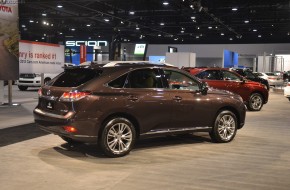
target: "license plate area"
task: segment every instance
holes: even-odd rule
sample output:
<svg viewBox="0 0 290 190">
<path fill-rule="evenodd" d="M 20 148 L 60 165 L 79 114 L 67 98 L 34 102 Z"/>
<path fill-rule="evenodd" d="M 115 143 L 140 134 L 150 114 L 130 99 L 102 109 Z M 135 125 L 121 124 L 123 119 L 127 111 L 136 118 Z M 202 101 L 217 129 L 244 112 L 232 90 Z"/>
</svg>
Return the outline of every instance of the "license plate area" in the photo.
<svg viewBox="0 0 290 190">
<path fill-rule="evenodd" d="M 47 108 L 45 109 L 54 110 L 54 102 L 52 101 L 46 100 L 45 106 Z"/>
</svg>

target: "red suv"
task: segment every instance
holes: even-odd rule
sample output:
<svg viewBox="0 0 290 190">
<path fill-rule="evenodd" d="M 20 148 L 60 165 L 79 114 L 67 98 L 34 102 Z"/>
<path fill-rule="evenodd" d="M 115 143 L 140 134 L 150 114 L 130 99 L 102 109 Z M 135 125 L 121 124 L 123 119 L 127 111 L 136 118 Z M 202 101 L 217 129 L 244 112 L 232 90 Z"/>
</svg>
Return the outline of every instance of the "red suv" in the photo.
<svg viewBox="0 0 290 190">
<path fill-rule="evenodd" d="M 220 89 L 227 90 L 240 95 L 243 99 L 244 102 L 249 110 L 253 111 L 257 111 L 261 110 L 262 106 L 267 103 L 268 99 L 268 91 L 266 86 L 260 83 L 248 80 L 247 80 L 240 75 L 234 72 L 230 71 L 226 68 L 209 68 L 205 67 L 203 68 L 184 68 L 186 71 L 208 83 L 209 86 Z"/>
</svg>

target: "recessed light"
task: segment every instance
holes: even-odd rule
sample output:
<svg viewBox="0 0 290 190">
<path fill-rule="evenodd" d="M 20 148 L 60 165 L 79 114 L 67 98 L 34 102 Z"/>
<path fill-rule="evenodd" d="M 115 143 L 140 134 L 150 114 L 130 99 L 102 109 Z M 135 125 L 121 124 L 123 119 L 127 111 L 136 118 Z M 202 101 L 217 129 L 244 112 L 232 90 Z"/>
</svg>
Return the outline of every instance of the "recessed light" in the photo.
<svg viewBox="0 0 290 190">
<path fill-rule="evenodd" d="M 232 39 L 234 38 L 229 38 L 230 41 L 234 40 Z"/>
<path fill-rule="evenodd" d="M 105 22 L 108 22 L 111 21 L 107 18 L 104 19 Z"/>
<path fill-rule="evenodd" d="M 167 6 L 168 4 L 169 6 L 169 2 L 165 1 L 164 0 L 163 5 Z"/>
<path fill-rule="evenodd" d="M 181 33 L 184 33 L 184 30 L 181 30 Z"/>
<path fill-rule="evenodd" d="M 158 37 L 161 37 L 163 35 L 159 34 L 158 33 Z"/>
<path fill-rule="evenodd" d="M 249 23 L 250 21 L 249 20 L 245 20 L 244 23 Z"/>
<path fill-rule="evenodd" d="M 208 29 L 212 29 L 212 26 L 209 26 Z"/>
<path fill-rule="evenodd" d="M 160 23 L 161 27 L 162 26 L 166 24 L 163 22 Z"/>
<path fill-rule="evenodd" d="M 219 34 L 222 36 L 224 36 L 224 33 Z"/>
<path fill-rule="evenodd" d="M 75 28 L 72 28 L 71 31 L 75 31 Z"/>
<path fill-rule="evenodd" d="M 28 22 L 32 23 L 35 21 L 31 20 Z"/>
<path fill-rule="evenodd" d="M 197 18 L 194 16 L 191 17 L 192 21 L 193 20 Z"/>
<path fill-rule="evenodd" d="M 263 37 L 261 36 L 263 35 L 258 35 L 259 38 Z"/>
<path fill-rule="evenodd" d="M 47 13 L 42 13 L 42 16 L 47 16 Z"/>
<path fill-rule="evenodd" d="M 129 11 L 129 12 L 130 15 L 134 15 L 136 13 L 133 11 Z"/>
<path fill-rule="evenodd" d="M 231 11 L 237 11 L 239 9 L 235 7 L 231 9 L 233 10 Z"/>
<path fill-rule="evenodd" d="M 253 32 L 257 32 L 257 29 L 253 29 Z"/>
<path fill-rule="evenodd" d="M 201 37 L 197 36 L 196 35 L 196 39 L 199 39 Z"/>
<path fill-rule="evenodd" d="M 27 26 L 23 25 L 22 24 L 22 28 L 25 28 Z"/>
<path fill-rule="evenodd" d="M 63 6 L 61 5 L 57 5 L 58 8 L 63 8 Z"/>
<path fill-rule="evenodd" d="M 140 28 L 138 27 L 136 27 L 136 30 L 140 30 Z"/>
<path fill-rule="evenodd" d="M 92 25 L 90 24 L 88 24 L 85 26 L 89 27 Z"/>
</svg>

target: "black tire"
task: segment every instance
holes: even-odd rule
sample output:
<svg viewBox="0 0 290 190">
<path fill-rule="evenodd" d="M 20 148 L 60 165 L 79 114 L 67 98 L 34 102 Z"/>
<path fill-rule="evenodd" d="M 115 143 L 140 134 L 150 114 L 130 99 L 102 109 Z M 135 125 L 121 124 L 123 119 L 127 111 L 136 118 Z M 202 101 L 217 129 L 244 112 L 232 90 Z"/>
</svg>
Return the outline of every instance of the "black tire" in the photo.
<svg viewBox="0 0 290 190">
<path fill-rule="evenodd" d="M 130 152 L 134 145 L 136 137 L 136 131 L 133 124 L 127 119 L 126 118 L 116 117 L 118 118 L 113 118 L 106 122 L 100 138 L 99 139 L 99 144 L 101 148 L 105 154 L 106 155 L 110 157 L 119 157 L 127 155 Z"/>
<path fill-rule="evenodd" d="M 290 101 L 290 98 L 287 99 Z"/>
<path fill-rule="evenodd" d="M 18 86 L 19 90 L 21 91 L 25 91 L 29 88 L 26 86 Z"/>
<path fill-rule="evenodd" d="M 229 142 L 233 140 L 236 134 L 238 125 L 236 116 L 233 112 L 226 110 L 219 112 L 214 122 L 214 125 L 211 132 L 209 133 L 211 138 L 213 142 L 221 143 L 225 143 Z"/>
<path fill-rule="evenodd" d="M 262 95 L 258 93 L 253 93 L 250 97 L 249 101 L 247 105 L 248 110 L 253 111 L 260 111 L 263 106 L 263 101 L 264 103 Z"/>
<path fill-rule="evenodd" d="M 59 137 L 63 139 L 61 140 L 63 140 L 69 144 L 79 144 L 82 142 L 74 140 L 68 137 L 62 136 Z"/>
</svg>

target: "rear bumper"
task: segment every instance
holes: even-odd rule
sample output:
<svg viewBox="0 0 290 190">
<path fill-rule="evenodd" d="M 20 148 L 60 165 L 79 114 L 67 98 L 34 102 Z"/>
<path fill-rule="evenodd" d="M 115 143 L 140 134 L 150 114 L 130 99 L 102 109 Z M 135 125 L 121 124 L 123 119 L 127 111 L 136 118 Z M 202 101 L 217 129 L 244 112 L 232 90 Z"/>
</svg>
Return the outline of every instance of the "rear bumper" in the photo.
<svg viewBox="0 0 290 190">
<path fill-rule="evenodd" d="M 77 115 L 73 112 L 68 112 L 65 116 L 49 113 L 37 108 L 33 111 L 35 122 L 39 128 L 45 131 L 56 135 L 61 136 L 67 137 L 77 141 L 88 143 L 93 143 L 97 142 L 98 134 L 97 136 L 99 127 L 95 124 L 97 123 L 94 119 L 90 120 L 77 120 L 75 116 Z M 76 128 L 76 132 L 70 132 L 66 131 L 64 127 L 66 127 L 67 126 L 71 126 L 75 128 Z"/>
</svg>

